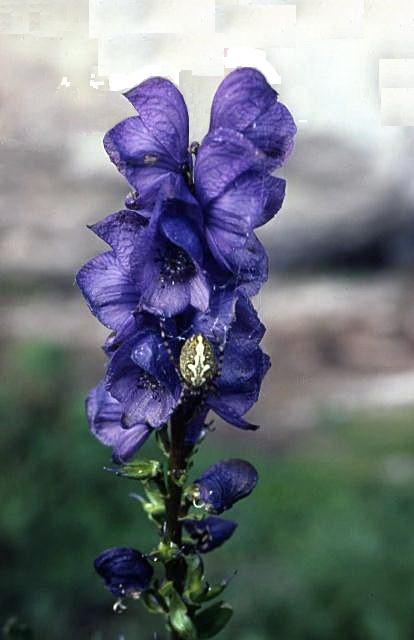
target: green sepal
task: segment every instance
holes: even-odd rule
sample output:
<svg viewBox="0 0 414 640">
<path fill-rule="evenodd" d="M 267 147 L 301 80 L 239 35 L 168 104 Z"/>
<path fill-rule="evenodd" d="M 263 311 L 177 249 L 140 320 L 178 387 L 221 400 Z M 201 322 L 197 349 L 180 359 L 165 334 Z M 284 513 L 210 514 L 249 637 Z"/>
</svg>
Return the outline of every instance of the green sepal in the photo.
<svg viewBox="0 0 414 640">
<path fill-rule="evenodd" d="M 184 471 L 180 471 L 178 470 L 172 471 L 171 470 L 167 472 L 173 483 L 180 487 L 184 487 L 187 481 L 188 475 L 186 470 Z"/>
<path fill-rule="evenodd" d="M 184 591 L 184 596 L 193 602 L 197 604 L 204 601 L 205 597 L 209 590 L 209 585 L 204 576 L 204 568 L 202 560 L 198 554 L 186 557 L 187 569 L 186 581 Z"/>
<path fill-rule="evenodd" d="M 164 500 L 164 496 L 160 488 L 159 484 L 152 480 L 148 480 L 143 482 L 143 487 L 146 495 L 151 504 L 155 505 L 153 506 L 163 507 L 165 502 Z"/>
<path fill-rule="evenodd" d="M 222 593 L 232 579 L 236 575 L 237 571 L 235 571 L 231 576 L 223 580 L 218 584 L 209 587 L 209 589 L 204 599 L 206 602 L 213 599 Z"/>
<path fill-rule="evenodd" d="M 172 628 L 183 640 L 198 640 L 197 631 L 190 617 L 189 618 L 187 607 L 175 589 L 172 582 L 168 581 L 162 585 L 159 591 L 162 596 L 167 600 L 169 608 L 169 623 Z"/>
<path fill-rule="evenodd" d="M 143 482 L 143 487 L 148 501 L 143 501 L 142 505 L 149 518 L 159 525 L 161 525 L 164 519 L 165 509 L 165 503 L 164 496 L 159 485 L 164 481 L 155 479 L 151 479 Z"/>
<path fill-rule="evenodd" d="M 175 543 L 171 542 L 167 542 L 161 541 L 159 544 L 157 549 L 150 554 L 151 556 L 156 562 L 159 561 L 166 563 L 174 559 L 178 556 L 180 552 L 179 547 Z"/>
<path fill-rule="evenodd" d="M 145 481 L 161 475 L 162 471 L 162 464 L 157 460 L 151 460 L 147 459 L 145 460 L 138 460 L 125 464 L 119 469 L 115 470 L 116 475 L 123 477 Z"/>
<path fill-rule="evenodd" d="M 232 608 L 228 603 L 221 601 L 207 608 L 195 616 L 194 624 L 195 624 L 197 632 L 197 637 L 202 640 L 214 637 L 224 628 L 231 618 L 233 612 Z"/>
</svg>

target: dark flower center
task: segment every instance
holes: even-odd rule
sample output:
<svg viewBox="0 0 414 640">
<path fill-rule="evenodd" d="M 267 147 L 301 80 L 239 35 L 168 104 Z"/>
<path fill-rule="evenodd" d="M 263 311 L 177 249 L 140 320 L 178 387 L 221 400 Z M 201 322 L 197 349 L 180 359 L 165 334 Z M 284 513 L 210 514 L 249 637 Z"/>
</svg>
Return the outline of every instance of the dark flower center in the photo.
<svg viewBox="0 0 414 640">
<path fill-rule="evenodd" d="M 154 400 L 161 400 L 161 388 L 159 383 L 154 377 L 147 373 L 142 373 L 137 383 L 137 387 L 151 393 Z"/>
<path fill-rule="evenodd" d="M 196 273 L 196 271 L 193 263 L 185 252 L 180 247 L 170 244 L 164 253 L 158 260 L 160 264 L 160 281 L 162 285 L 172 285 L 189 281 Z"/>
</svg>

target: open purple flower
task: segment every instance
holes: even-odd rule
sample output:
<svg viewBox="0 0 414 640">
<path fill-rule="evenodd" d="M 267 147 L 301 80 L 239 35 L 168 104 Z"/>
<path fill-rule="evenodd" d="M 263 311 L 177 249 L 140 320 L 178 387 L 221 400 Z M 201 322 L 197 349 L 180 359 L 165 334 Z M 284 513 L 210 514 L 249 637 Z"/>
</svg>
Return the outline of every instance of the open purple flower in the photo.
<svg viewBox="0 0 414 640">
<path fill-rule="evenodd" d="M 191 171 L 191 156 L 188 151 L 188 113 L 182 94 L 169 80 L 158 77 L 148 79 L 124 94 L 137 111 L 139 115 L 130 117 L 116 125 L 105 135 L 104 146 L 111 160 L 133 188 L 138 191 L 138 199 L 140 206 L 152 205 L 156 198 L 158 190 L 168 175 L 178 176 L 180 180 L 184 180 L 184 175 Z"/>
<path fill-rule="evenodd" d="M 94 560 L 94 567 L 98 574 L 103 578 L 106 588 L 117 597 L 131 596 L 136 597 L 143 591 L 149 587 L 153 574 L 153 569 L 143 554 L 136 550 L 131 548 L 121 547 L 115 547 L 104 551 Z"/>
<path fill-rule="evenodd" d="M 269 357 L 261 349 L 259 344 L 264 334 L 264 326 L 259 320 L 251 302 L 243 295 L 234 298 L 234 294 L 224 292 L 213 299 L 208 313 L 196 313 L 191 323 L 191 331 L 202 334 L 215 345 L 221 345 L 224 349 L 221 368 L 211 390 L 206 396 L 206 405 L 226 421 L 235 426 L 246 429 L 256 429 L 257 425 L 252 425 L 242 417 L 251 408 L 258 398 L 262 381 L 270 365 Z"/>
<path fill-rule="evenodd" d="M 86 401 L 86 412 L 89 425 L 92 434 L 104 445 L 112 448 L 112 455 L 114 462 L 121 464 L 130 460 L 141 447 L 150 435 L 152 430 L 146 423 L 138 424 L 129 429 L 123 428 L 121 423 L 122 417 L 122 405 L 114 398 L 110 394 L 105 388 L 102 381 L 89 394 Z"/>
<path fill-rule="evenodd" d="M 287 108 L 278 101 L 278 94 L 268 83 L 262 73 L 255 68 L 239 68 L 232 72 L 222 81 L 215 94 L 212 104 L 210 126 L 210 132 L 222 127 L 231 128 L 241 133 L 266 155 L 266 162 L 269 169 L 275 169 L 283 164 L 293 148 L 293 140 L 296 133 L 296 127 L 293 119 Z"/>
<path fill-rule="evenodd" d="M 133 279 L 141 293 L 140 300 L 143 309 L 169 318 L 183 311 L 189 306 L 205 311 L 208 307 L 210 288 L 203 271 L 204 249 L 202 236 L 201 213 L 196 201 L 188 194 L 178 195 L 176 180 L 165 184 L 151 217 L 149 224 L 136 240 L 131 259 L 131 271 Z"/>
<path fill-rule="evenodd" d="M 208 511 L 215 514 L 219 514 L 232 507 L 234 503 L 250 494 L 256 485 L 258 477 L 257 471 L 249 462 L 237 459 L 230 459 L 230 460 L 218 462 L 210 467 L 195 481 L 193 494 L 196 500 Z"/>
<path fill-rule="evenodd" d="M 210 288 L 203 270 L 204 250 L 199 206 L 191 195 L 177 191 L 177 181 L 167 180 L 161 190 L 150 220 L 134 211 L 124 210 L 109 216 L 90 228 L 113 249 L 90 260 L 77 274 L 77 282 L 85 297 L 92 312 L 107 326 L 117 332 L 138 308 L 168 317 L 181 312 L 189 306 L 204 310 L 208 307 Z"/>
<path fill-rule="evenodd" d="M 132 337 L 128 339 L 116 350 L 109 363 L 105 380 L 106 387 L 114 398 L 119 401 L 122 407 L 121 423 L 124 428 L 129 429 L 145 423 L 154 428 L 162 426 L 168 419 L 176 407 L 180 398 L 181 388 L 178 375 L 170 359 L 160 335 L 150 328 L 140 330 Z"/>
<path fill-rule="evenodd" d="M 220 546 L 231 537 L 237 527 L 237 523 L 233 521 L 214 516 L 209 516 L 202 520 L 188 519 L 184 520 L 184 526 L 191 537 L 196 543 L 196 547 L 199 552 L 204 553 L 211 551 Z"/>
</svg>

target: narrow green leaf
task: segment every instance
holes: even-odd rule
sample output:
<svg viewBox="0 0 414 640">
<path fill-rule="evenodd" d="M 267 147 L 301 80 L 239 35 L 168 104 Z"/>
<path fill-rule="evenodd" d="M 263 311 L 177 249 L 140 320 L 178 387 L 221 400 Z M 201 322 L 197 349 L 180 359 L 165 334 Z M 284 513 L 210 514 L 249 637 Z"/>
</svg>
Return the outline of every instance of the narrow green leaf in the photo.
<svg viewBox="0 0 414 640">
<path fill-rule="evenodd" d="M 192 602 L 197 603 L 202 602 L 209 589 L 209 586 L 204 575 L 204 569 L 202 560 L 199 555 L 194 555 L 186 557 L 187 567 L 187 574 L 184 595 L 189 598 Z"/>
<path fill-rule="evenodd" d="M 235 570 L 232 575 L 222 581 L 218 584 L 210 586 L 208 591 L 204 599 L 204 601 L 212 600 L 213 599 L 222 593 L 229 583 L 234 577 L 238 573 Z"/>
<path fill-rule="evenodd" d="M 170 582 L 171 586 L 168 588 L 166 597 L 168 598 L 169 606 L 169 622 L 171 626 L 179 635 L 184 640 L 197 640 L 197 631 L 191 619 L 188 614 L 187 607 L 179 595 Z"/>
<path fill-rule="evenodd" d="M 226 625 L 232 616 L 232 607 L 227 603 L 221 601 L 209 607 L 197 615 L 196 616 L 194 621 L 198 635 L 197 637 L 201 640 L 211 638 L 218 634 Z"/>
</svg>

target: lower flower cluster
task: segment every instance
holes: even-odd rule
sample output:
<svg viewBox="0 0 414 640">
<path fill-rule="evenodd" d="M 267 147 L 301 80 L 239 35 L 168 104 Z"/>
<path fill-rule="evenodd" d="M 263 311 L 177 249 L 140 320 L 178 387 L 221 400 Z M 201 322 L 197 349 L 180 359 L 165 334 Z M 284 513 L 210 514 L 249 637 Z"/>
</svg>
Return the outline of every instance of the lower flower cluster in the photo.
<svg viewBox="0 0 414 640">
<path fill-rule="evenodd" d="M 210 428 L 207 419 L 210 410 L 232 426 L 245 430 L 258 428 L 244 417 L 257 400 L 270 361 L 260 345 L 265 330 L 250 300 L 267 278 L 269 261 L 254 230 L 272 218 L 282 205 L 286 182 L 271 173 L 284 163 L 291 150 L 296 129 L 292 117 L 260 72 L 246 67 L 228 75 L 217 90 L 211 109 L 210 129 L 201 143 L 188 143 L 188 112 L 180 91 L 164 78 L 150 78 L 125 94 L 138 113 L 115 126 L 106 135 L 103 143 L 110 158 L 132 189 L 122 209 L 89 227 L 109 248 L 86 263 L 77 274 L 77 282 L 92 313 L 111 331 L 103 347 L 107 361 L 104 377 L 87 396 L 86 411 L 91 433 L 111 450 L 116 474 L 142 483 L 145 497 L 138 497 L 148 517 L 157 525 L 161 541 L 148 555 L 127 547 L 110 548 L 98 556 L 94 567 L 111 593 L 118 598 L 116 610 L 124 610 L 124 597 L 140 598 L 150 611 L 165 615 L 172 638 L 212 637 L 227 623 L 232 611 L 224 602 L 202 607 L 225 589 L 226 581 L 217 586 L 207 583 L 201 555 L 220 546 L 235 532 L 236 523 L 218 516 L 252 491 L 258 479 L 252 464 L 242 460 L 218 461 L 192 482 L 189 475 L 195 452 Z M 167 461 L 135 460 L 137 452 L 153 434 Z M 164 577 L 153 567 L 165 565 Z"/>
</svg>

